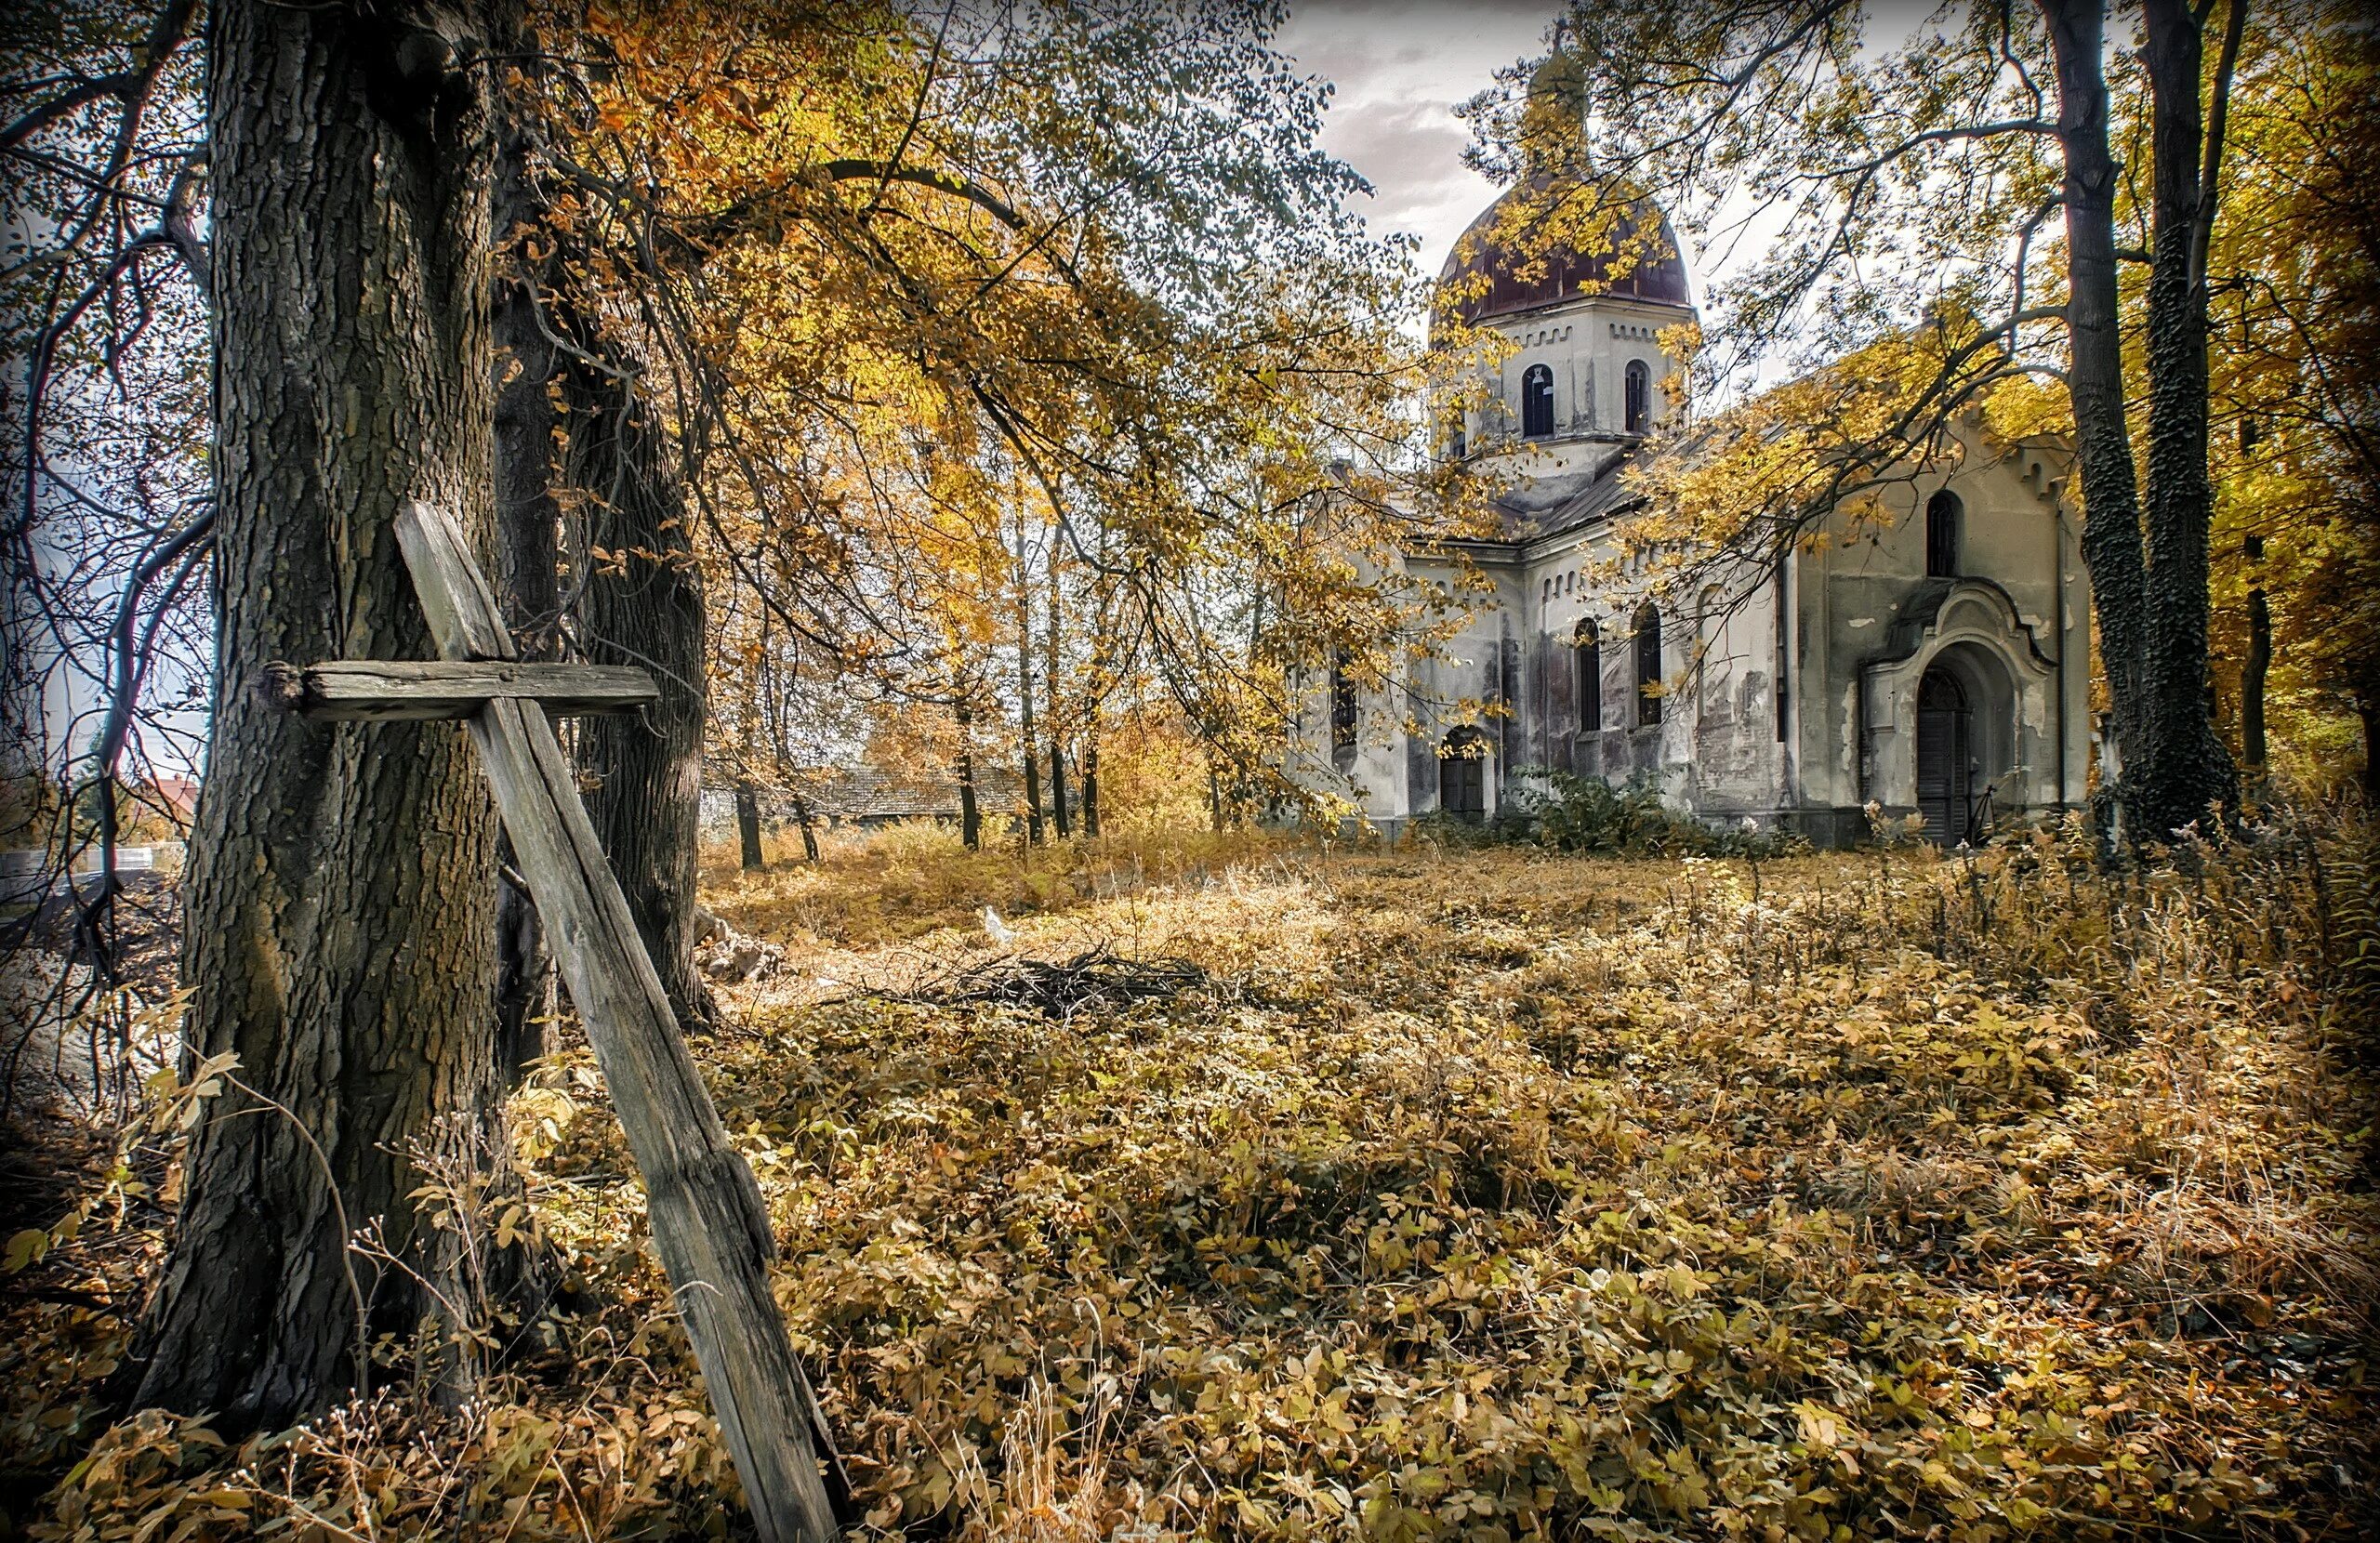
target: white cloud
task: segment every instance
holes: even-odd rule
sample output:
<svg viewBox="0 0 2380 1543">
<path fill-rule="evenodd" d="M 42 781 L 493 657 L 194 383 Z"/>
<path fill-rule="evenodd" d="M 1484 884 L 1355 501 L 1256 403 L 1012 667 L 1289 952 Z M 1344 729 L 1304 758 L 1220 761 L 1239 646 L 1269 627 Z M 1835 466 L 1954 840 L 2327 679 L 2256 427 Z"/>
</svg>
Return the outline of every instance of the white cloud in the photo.
<svg viewBox="0 0 2380 1543">
<path fill-rule="evenodd" d="M 1411 0 L 1402 4 L 1363 4 L 1354 0 L 1316 0 L 1293 11 L 1276 44 L 1307 72 L 1332 82 L 1336 89 L 1326 118 L 1321 144 L 1367 177 L 1376 192 L 1359 210 L 1377 231 L 1408 231 L 1421 238 L 1416 259 L 1424 271 L 1436 271 L 1463 228 L 1494 198 L 1499 189 L 1461 163 L 1469 129 L 1454 115 L 1454 106 L 1493 85 L 1496 70 L 1543 49 L 1545 33 L 1560 7 L 1552 0 L 1479 0 L 1464 5 Z"/>
</svg>

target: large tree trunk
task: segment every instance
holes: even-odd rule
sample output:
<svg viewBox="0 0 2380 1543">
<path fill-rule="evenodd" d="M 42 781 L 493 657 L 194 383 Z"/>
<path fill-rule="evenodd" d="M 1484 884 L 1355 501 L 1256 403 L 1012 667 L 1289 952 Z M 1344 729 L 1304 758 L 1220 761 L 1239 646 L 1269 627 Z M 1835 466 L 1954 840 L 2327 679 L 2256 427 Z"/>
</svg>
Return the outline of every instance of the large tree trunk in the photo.
<svg viewBox="0 0 2380 1543">
<path fill-rule="evenodd" d="M 416 1153 L 478 1162 L 500 1148 L 492 1015 L 496 814 L 459 724 L 318 725 L 271 709 L 248 686 L 266 661 L 432 655 L 392 530 L 402 499 L 437 501 L 484 544 L 490 532 L 489 121 L 484 15 L 470 7 L 299 6 L 222 0 L 211 8 L 209 57 L 219 630 L 210 758 L 184 888 L 191 1053 L 237 1055 L 239 1066 L 193 1134 L 173 1248 L 127 1370 L 137 1402 L 214 1415 L 218 1431 L 284 1423 L 342 1398 L 362 1376 L 360 1337 L 414 1333 L 434 1303 L 407 1270 L 370 1268 L 346 1251 L 351 1231 L 376 1224 L 385 1246 L 439 1291 L 469 1290 L 450 1239 L 418 1219 L 409 1194 L 425 1180 Z"/>
<path fill-rule="evenodd" d="M 2153 253 L 2147 297 L 2149 380 L 2147 490 L 2148 553 L 2142 633 L 2148 739 L 2155 774 L 2133 794 L 2133 809 L 2151 839 L 2208 817 L 2210 804 L 2237 805 L 2237 772 L 2205 709 L 2209 659 L 2208 553 L 2214 495 L 2208 471 L 2208 330 L 2202 237 L 2212 218 L 2218 142 L 2210 144 L 2201 105 L 2204 61 L 2199 22 L 2179 0 L 2148 0 L 2145 57 L 2152 92 Z"/>
<path fill-rule="evenodd" d="M 707 695 L 704 595 L 691 544 L 687 510 L 665 431 L 620 355 L 613 374 L 578 362 L 565 373 L 567 484 L 588 495 L 590 575 L 581 613 L 591 662 L 647 668 L 660 686 L 661 701 L 641 713 L 589 718 L 580 728 L 579 758 L 594 785 L 587 798 L 588 811 L 673 1007 L 686 1028 L 708 1028 L 716 1011 L 692 958 L 701 765 Z"/>
<path fill-rule="evenodd" d="M 2097 616 L 2102 662 L 2109 683 L 2113 733 L 2121 758 L 2121 802 L 2158 776 L 2151 745 L 2145 739 L 2144 607 L 2145 562 L 2140 529 L 2137 475 L 2125 413 L 2113 213 L 2118 171 L 2109 149 L 2109 98 L 2103 65 L 2104 0 L 2041 0 L 2055 53 L 2059 92 L 2058 131 L 2065 163 L 2063 191 L 2069 247 L 2069 393 L 2075 422 L 2084 521 L 2082 542 Z"/>
<path fill-rule="evenodd" d="M 559 261 L 549 241 L 534 253 L 524 243 L 500 259 L 493 296 L 492 330 L 496 347 L 495 481 L 500 600 L 524 660 L 560 660 L 560 510 L 554 493 L 554 444 L 562 422 L 549 389 L 562 359 L 538 322 L 531 279 L 550 291 Z M 497 900 L 497 1054 L 508 1086 L 516 1086 L 526 1064 L 546 1052 L 546 1024 L 554 1005 L 555 981 L 536 907 L 521 884 L 506 882 Z M 502 103 L 494 200 L 494 231 L 499 248 L 542 222 L 545 207 L 529 181 L 528 135 L 513 103 Z M 499 837 L 499 859 L 509 871 L 514 862 L 508 838 Z M 506 52 L 520 54 L 515 38 L 508 38 Z"/>
</svg>

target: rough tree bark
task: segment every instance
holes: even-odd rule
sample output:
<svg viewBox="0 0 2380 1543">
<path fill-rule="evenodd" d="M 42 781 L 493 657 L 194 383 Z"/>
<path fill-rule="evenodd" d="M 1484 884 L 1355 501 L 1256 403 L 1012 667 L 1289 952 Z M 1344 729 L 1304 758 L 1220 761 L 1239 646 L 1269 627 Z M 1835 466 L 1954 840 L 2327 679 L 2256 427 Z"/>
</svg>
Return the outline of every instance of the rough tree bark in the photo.
<svg viewBox="0 0 2380 1543">
<path fill-rule="evenodd" d="M 2268 758 L 2266 716 L 2267 678 L 2270 665 L 2272 641 L 2270 610 L 2266 591 L 2259 581 L 2247 591 L 2248 649 L 2241 674 L 2241 722 L 2242 761 L 2253 776 L 2262 780 Z M 2263 538 L 2250 535 L 2246 543 L 2246 556 L 2253 564 L 2262 561 Z"/>
<path fill-rule="evenodd" d="M 967 703 L 962 699 L 955 708 L 959 742 L 957 765 L 962 840 L 969 851 L 981 850 L 981 824 L 972 749 L 972 714 Z"/>
<path fill-rule="evenodd" d="M 2212 133 L 2202 108 L 2205 59 L 2199 20 L 2180 0 L 2147 0 L 2144 54 L 2152 97 L 2153 246 L 2147 298 L 2149 401 L 2146 485 L 2148 556 L 2141 633 L 2147 740 L 2155 774 L 2133 795 L 2133 809 L 2151 839 L 2208 817 L 2211 803 L 2232 809 L 2238 802 L 2237 769 L 2204 709 L 2209 663 L 2208 557 L 2214 495 L 2208 469 L 2208 332 L 2203 240 L 2213 219 L 2221 148 L 2220 108 Z M 2232 0 L 2233 25 L 2241 20 L 2242 0 Z M 2228 71 L 2236 38 L 2221 61 Z"/>
<path fill-rule="evenodd" d="M 1071 837 L 1072 824 L 1068 803 L 1060 701 L 1062 574 L 1057 538 L 1053 534 L 1049 573 L 1047 651 L 1045 663 L 1046 722 L 1051 812 L 1056 836 L 1062 841 Z"/>
<path fill-rule="evenodd" d="M 567 421 L 564 481 L 588 495 L 590 576 L 580 612 L 590 662 L 644 666 L 661 686 L 662 702 L 644 712 L 589 720 L 580 728 L 579 758 L 595 784 L 586 798 L 588 811 L 674 1009 L 689 1030 L 713 1024 L 716 1011 L 693 959 L 694 892 L 704 727 L 707 703 L 704 594 L 691 543 L 689 518 L 666 433 L 623 354 L 607 349 L 610 371 L 576 360 L 563 372 Z"/>
<path fill-rule="evenodd" d="M 2125 416 L 2114 217 L 2117 168 L 2109 148 L 2109 96 L 2103 62 L 2104 0 L 2041 0 L 2056 64 L 2059 101 L 2058 132 L 2064 161 L 2063 191 L 2069 250 L 2069 392 L 2074 416 L 2084 519 L 2081 547 L 2090 574 L 2103 666 L 2109 682 L 2111 723 L 2127 790 L 2155 780 L 2156 767 L 2143 731 L 2145 560 L 2140 527 L 2137 473 Z"/>
<path fill-rule="evenodd" d="M 1026 847 L 1041 846 L 1045 840 L 1039 783 L 1033 678 L 1030 592 L 1024 526 L 1020 516 L 1016 542 L 1015 601 L 1020 723 L 1019 745 L 1026 818 Z"/>
<path fill-rule="evenodd" d="M 762 869 L 765 864 L 757 789 L 747 781 L 739 781 L 734 787 L 735 810 L 739 835 L 741 867 L 747 872 Z"/>
<path fill-rule="evenodd" d="M 236 1052 L 240 1067 L 193 1134 L 173 1248 L 126 1376 L 137 1403 L 214 1414 L 218 1431 L 283 1423 L 325 1406 L 356 1385 L 359 1333 L 413 1333 L 432 1303 L 403 1270 L 372 1271 L 346 1252 L 350 1230 L 377 1222 L 386 1246 L 441 1290 L 462 1289 L 461 1267 L 407 1197 L 423 1178 L 410 1152 L 437 1149 L 484 1157 L 498 1121 L 492 1018 L 496 814 L 459 724 L 316 725 L 270 708 L 247 686 L 266 661 L 432 654 L 392 530 L 402 499 L 437 499 L 484 543 L 490 531 L 492 354 L 488 323 L 490 127 L 483 11 L 474 6 L 293 6 L 219 0 L 209 18 L 218 639 L 210 757 L 185 884 L 189 1049 L 200 1056 Z"/>
<path fill-rule="evenodd" d="M 540 224 L 545 208 L 530 181 L 525 109 L 501 99 L 493 227 L 497 244 L 516 244 L 500 260 L 493 294 L 492 328 L 496 348 L 495 477 L 499 598 L 524 660 L 561 660 L 560 512 L 553 488 L 555 436 L 562 423 L 550 391 L 562 358 L 538 323 L 533 282 L 548 291 L 555 287 L 557 257 L 550 243 L 533 248 L 518 237 Z M 546 1052 L 545 1022 L 554 1004 L 555 983 L 537 913 L 522 885 L 508 880 L 499 890 L 497 904 L 497 1056 L 509 1085 L 517 1085 L 525 1064 Z M 509 839 L 499 836 L 499 858 L 509 873 L 513 866 Z M 514 17 L 499 15 L 509 40 L 518 30 Z M 508 40 L 507 53 L 525 53 Z"/>
</svg>

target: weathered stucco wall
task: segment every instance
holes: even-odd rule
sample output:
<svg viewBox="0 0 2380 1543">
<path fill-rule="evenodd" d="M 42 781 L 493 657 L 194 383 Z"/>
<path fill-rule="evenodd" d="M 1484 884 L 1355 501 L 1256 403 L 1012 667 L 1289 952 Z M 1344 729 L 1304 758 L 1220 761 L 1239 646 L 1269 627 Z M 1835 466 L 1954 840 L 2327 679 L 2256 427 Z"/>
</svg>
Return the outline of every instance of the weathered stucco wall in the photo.
<svg viewBox="0 0 2380 1543">
<path fill-rule="evenodd" d="M 1860 524 L 1840 518 L 1778 572 L 1725 579 L 1723 591 L 1663 599 L 1660 721 L 1648 724 L 1638 685 L 1634 623 L 1646 580 L 1621 575 L 1607 525 L 1468 550 L 1494 588 L 1471 603 L 1463 630 L 1440 655 L 1412 665 L 1388 692 L 1367 692 L 1356 753 L 1340 782 L 1370 820 L 1392 824 L 1439 808 L 1440 744 L 1457 724 L 1473 723 L 1488 741 L 1490 810 L 1542 769 L 1656 787 L 1672 806 L 1712 819 L 1792 823 L 1824 841 L 1854 839 L 1867 829 L 1860 807 L 1872 798 L 1897 815 L 1917 806 L 1916 696 L 1929 668 L 1953 673 L 1974 700 L 1975 785 L 1992 785 L 1997 813 L 2020 816 L 2080 803 L 2086 790 L 2088 598 L 2074 515 L 2058 502 L 2064 462 L 2056 450 L 2026 446 L 1990 456 L 1977 441 L 1957 468 L 1915 476 L 1888 500 L 1889 521 Z M 1962 522 L 1956 578 L 1928 578 L 1924 508 L 1945 487 L 1960 500 Z M 1599 712 L 1584 722 L 1577 627 L 1583 618 L 1599 628 Z M 1458 572 L 1450 560 L 1409 556 L 1409 574 L 1452 587 Z M 1305 712 L 1328 764 L 1328 687 Z"/>
</svg>

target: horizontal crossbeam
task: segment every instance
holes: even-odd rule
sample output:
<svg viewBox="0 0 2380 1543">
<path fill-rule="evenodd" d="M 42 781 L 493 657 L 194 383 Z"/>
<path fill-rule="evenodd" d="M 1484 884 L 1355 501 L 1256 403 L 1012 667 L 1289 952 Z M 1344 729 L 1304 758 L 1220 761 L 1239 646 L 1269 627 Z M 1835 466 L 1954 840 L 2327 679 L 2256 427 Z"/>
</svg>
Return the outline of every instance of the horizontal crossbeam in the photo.
<svg viewBox="0 0 2380 1543">
<path fill-rule="evenodd" d="M 477 661 L 406 661 L 347 660 L 324 662 L 302 667 L 276 662 L 260 670 L 256 688 L 272 705 L 316 720 L 390 721 L 469 719 L 495 700 L 535 701 L 551 714 L 565 716 L 628 711 L 658 701 L 658 690 L 649 672 L 631 666 Z"/>
</svg>

